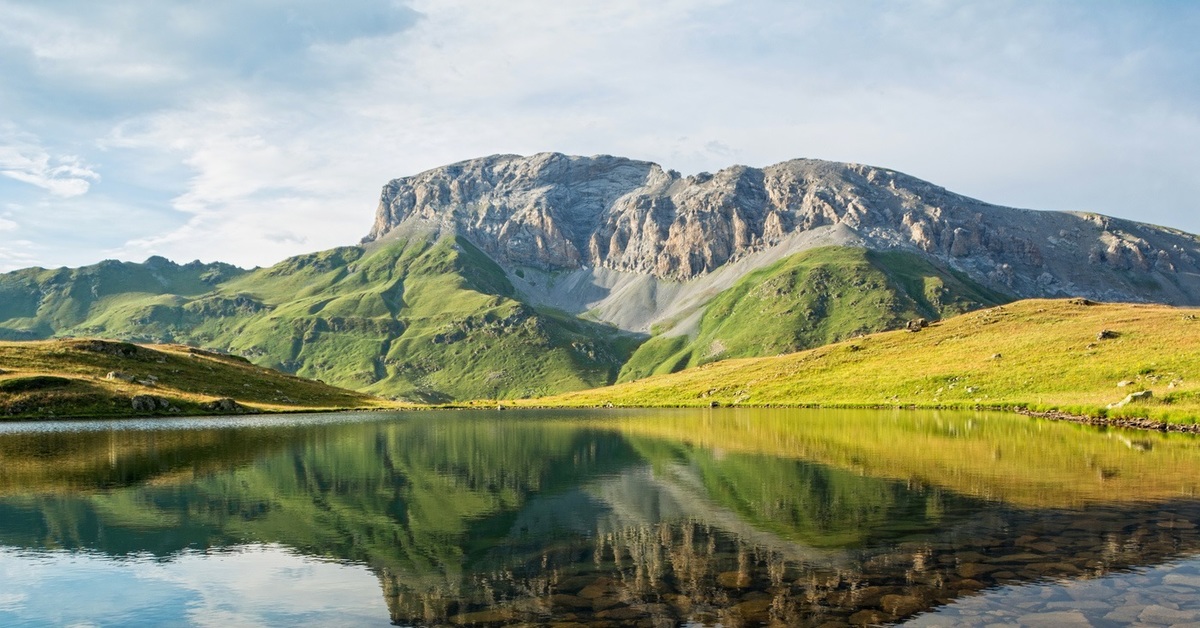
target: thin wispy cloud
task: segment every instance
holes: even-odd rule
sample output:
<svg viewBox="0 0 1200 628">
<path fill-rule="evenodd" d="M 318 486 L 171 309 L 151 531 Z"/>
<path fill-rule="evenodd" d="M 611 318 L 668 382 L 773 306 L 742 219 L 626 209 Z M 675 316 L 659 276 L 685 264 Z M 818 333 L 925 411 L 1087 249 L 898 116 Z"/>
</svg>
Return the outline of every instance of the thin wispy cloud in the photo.
<svg viewBox="0 0 1200 628">
<path fill-rule="evenodd" d="M 1200 7 L 1186 3 L 866 2 L 580 0 L 571 3 L 446 1 L 390 2 L 96 3 L 67 1 L 33 4 L 0 0 L 0 69 L 6 77 L 0 108 L 11 121 L 10 135 L 38 140 L 0 151 L 0 196 L 24 209 L 10 213 L 45 265 L 89 263 L 104 255 L 137 260 L 152 254 L 262 266 L 292 254 L 356 242 L 368 229 L 380 187 L 389 179 L 462 159 L 502 152 L 608 153 L 653 160 L 687 173 L 735 164 L 765 165 L 797 156 L 844 160 L 895 168 L 990 202 L 1035 208 L 1096 211 L 1200 231 L 1199 197 L 1200 85 L 1193 68 L 1200 67 Z M 73 217 L 71 221 L 36 219 L 47 212 Z"/>
<path fill-rule="evenodd" d="M 0 223 L 0 245 L 0 267 L 6 267 L 12 269 L 28 267 L 36 263 L 36 245 L 31 241 L 20 239 L 11 239 L 6 235 L 16 230 L 13 228 L 9 229 L 3 228 L 5 224 L 16 225 L 10 221 Z"/>
<path fill-rule="evenodd" d="M 72 197 L 86 194 L 92 183 L 99 180 L 99 174 L 75 155 L 52 155 L 40 145 L 36 137 L 15 132 L 0 125 L 0 175 L 41 189 L 56 197 Z"/>
</svg>

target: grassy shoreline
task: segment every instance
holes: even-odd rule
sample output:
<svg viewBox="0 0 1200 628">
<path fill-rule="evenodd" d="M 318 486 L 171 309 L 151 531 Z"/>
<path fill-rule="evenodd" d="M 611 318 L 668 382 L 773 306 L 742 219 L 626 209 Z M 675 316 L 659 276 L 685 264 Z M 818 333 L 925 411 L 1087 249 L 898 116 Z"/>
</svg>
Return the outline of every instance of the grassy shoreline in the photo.
<svg viewBox="0 0 1200 628">
<path fill-rule="evenodd" d="M 1142 417 L 1108 417 L 1051 410 L 1036 410 L 1021 406 L 995 405 L 945 405 L 918 405 L 853 404 L 779 403 L 758 405 L 752 404 L 727 406 L 731 408 L 746 409 L 880 410 L 916 411 L 921 410 L 960 410 L 1004 412 L 1035 418 L 1075 423 L 1099 427 L 1110 427 L 1165 432 L 1200 434 L 1200 423 L 1169 422 Z M 670 405 L 666 404 L 626 406 L 543 405 L 503 400 L 497 401 L 484 401 L 478 400 L 459 404 L 449 404 L 435 407 L 439 409 L 462 409 L 493 410 L 499 408 L 552 410 L 557 409 L 591 409 L 595 410 L 614 409 L 693 409 L 718 408 L 722 406 L 692 405 Z"/>
<path fill-rule="evenodd" d="M 961 315 L 915 331 L 883 332 L 788 355 L 720 361 L 684 371 L 606 387 L 532 399 L 471 401 L 436 405 L 404 405 L 254 366 L 239 358 L 181 346 L 146 346 L 95 340 L 0 343 L 0 419 L 102 418 L 454 408 L 700 408 L 704 407 L 993 410 L 1094 425 L 1200 434 L 1200 309 L 1155 305 L 1101 304 L 1072 299 L 1023 301 Z M 168 405 L 149 411 L 131 408 L 131 400 L 140 396 L 157 398 Z M 229 398 L 238 404 L 234 411 L 220 410 L 211 404 Z"/>
<path fill-rule="evenodd" d="M 391 407 L 395 404 L 358 392 L 341 389 L 250 364 L 241 358 L 179 345 L 143 345 L 96 339 L 72 339 L 50 341 L 0 342 L 0 420 L 95 419 L 339 411 Z"/>
<path fill-rule="evenodd" d="M 1200 433 L 1200 310 L 1156 305 L 1104 304 L 1072 299 L 1023 301 L 950 318 L 916 332 L 899 331 L 875 334 L 789 355 L 723 361 L 684 371 L 608 387 L 537 399 L 500 402 L 515 407 L 769 407 L 969 409 L 1001 410 L 1085 423 Z"/>
</svg>

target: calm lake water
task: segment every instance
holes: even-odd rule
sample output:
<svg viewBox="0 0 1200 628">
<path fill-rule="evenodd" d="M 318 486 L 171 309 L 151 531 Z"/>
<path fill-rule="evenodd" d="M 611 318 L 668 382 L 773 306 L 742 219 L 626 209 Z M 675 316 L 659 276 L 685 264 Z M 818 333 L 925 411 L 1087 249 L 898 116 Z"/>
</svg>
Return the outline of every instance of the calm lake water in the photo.
<svg viewBox="0 0 1200 628">
<path fill-rule="evenodd" d="M 697 411 L 410 412 L 223 419 L 0 424 L 0 626 L 256 625 L 444 625 L 833 626 L 903 622 L 921 626 L 1063 626 L 1172 625 L 1200 621 L 1200 438 L 1092 428 L 997 413 L 720 409 Z"/>
</svg>

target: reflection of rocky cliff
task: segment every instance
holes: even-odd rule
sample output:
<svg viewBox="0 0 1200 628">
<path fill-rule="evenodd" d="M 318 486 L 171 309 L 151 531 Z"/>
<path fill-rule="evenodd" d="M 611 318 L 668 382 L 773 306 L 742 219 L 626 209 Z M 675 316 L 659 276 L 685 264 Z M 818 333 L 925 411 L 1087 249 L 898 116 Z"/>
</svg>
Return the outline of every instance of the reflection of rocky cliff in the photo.
<svg viewBox="0 0 1200 628">
<path fill-rule="evenodd" d="M 748 256 L 777 248 L 793 252 L 821 244 L 852 244 L 876 248 L 906 248 L 934 257 L 1001 291 L 1024 297 L 1078 295 L 1110 300 L 1200 304 L 1200 243 L 1195 236 L 1164 228 L 1092 214 L 1030 211 L 996 206 L 952 193 L 936 185 L 890 170 L 868 166 L 799 159 L 759 169 L 736 165 L 714 174 L 684 176 L 651 163 L 609 156 L 577 157 L 548 153 L 527 157 L 500 155 L 461 162 L 390 182 L 384 188 L 370 240 L 380 239 L 403 225 L 420 222 L 467 237 L 503 265 L 532 267 L 552 271 L 591 267 L 671 279 L 691 279 Z"/>
<path fill-rule="evenodd" d="M 878 623 L 912 616 L 997 585 L 1097 577 L 1200 553 L 1200 533 L 1191 522 L 1200 517 L 1200 505 L 1189 502 L 1081 510 L 1032 511 L 954 498 L 923 520 L 891 520 L 878 523 L 877 542 L 837 550 L 812 548 L 765 532 L 693 492 L 698 485 L 695 467 L 653 471 L 643 466 L 565 494 L 531 500 L 512 523 L 509 536 L 475 561 L 460 590 L 413 592 L 399 576 L 381 574 L 394 623 L 488 625 L 549 621 L 668 625 L 689 621 L 713 625 L 820 625 L 827 622 Z"/>
<path fill-rule="evenodd" d="M 772 620 L 794 626 L 840 618 L 875 621 L 907 616 L 997 583 L 1095 575 L 1200 552 L 1200 535 L 1189 522 L 1200 519 L 1200 506 L 1186 501 L 1057 511 L 1011 507 L 942 489 L 773 455 L 716 451 L 660 437 L 623 435 L 600 426 L 561 421 L 521 421 L 521 413 L 508 413 L 503 421 L 475 414 L 254 430 L 74 433 L 52 439 L 77 462 L 69 473 L 30 438 L 0 437 L 0 456 L 22 479 L 8 483 L 0 500 L 0 544 L 30 549 L 75 548 L 117 556 L 148 552 L 169 558 L 183 550 L 257 543 L 280 544 L 299 552 L 361 564 L 379 576 L 393 621 L 400 624 L 464 623 L 482 625 L 546 620 L 675 623 L 686 619 L 731 625 Z M 1172 451 L 1164 447 L 1146 452 L 1147 464 Z"/>
<path fill-rule="evenodd" d="M 534 565 L 475 575 L 476 587 L 487 587 L 491 600 L 446 606 L 458 612 L 447 617 L 422 617 L 417 609 L 392 603 L 393 620 L 402 623 L 427 621 L 479 625 L 502 625 L 524 621 L 617 621 L 625 624 L 677 625 L 683 620 L 730 626 L 757 625 L 817 626 L 830 622 L 860 625 L 900 620 L 998 585 L 1098 577 L 1200 554 L 1200 537 L 1192 523 L 1200 514 L 1194 503 L 1164 505 L 1174 515 L 1158 510 L 1121 509 L 1039 513 L 1005 509 L 985 509 L 971 524 L 898 543 L 854 552 L 848 564 L 831 565 L 801 561 L 697 520 L 632 525 L 598 536 L 590 546 L 550 547 Z"/>
</svg>

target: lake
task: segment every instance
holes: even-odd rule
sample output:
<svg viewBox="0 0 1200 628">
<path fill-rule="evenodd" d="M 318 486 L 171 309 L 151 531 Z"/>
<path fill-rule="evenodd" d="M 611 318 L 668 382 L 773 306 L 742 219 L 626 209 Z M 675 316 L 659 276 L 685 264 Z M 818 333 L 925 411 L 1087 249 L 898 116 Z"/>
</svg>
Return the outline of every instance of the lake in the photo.
<svg viewBox="0 0 1200 628">
<path fill-rule="evenodd" d="M 667 411 L 444 411 L 100 422 L 0 423 L 0 626 L 353 625 L 835 626 L 903 622 L 921 626 L 999 625 L 1056 626 L 1172 625 L 1200 621 L 1200 444 L 1196 436 L 1104 429 L 997 413 L 910 411 L 712 409 Z"/>
</svg>

